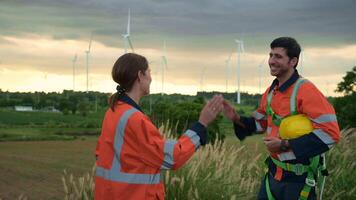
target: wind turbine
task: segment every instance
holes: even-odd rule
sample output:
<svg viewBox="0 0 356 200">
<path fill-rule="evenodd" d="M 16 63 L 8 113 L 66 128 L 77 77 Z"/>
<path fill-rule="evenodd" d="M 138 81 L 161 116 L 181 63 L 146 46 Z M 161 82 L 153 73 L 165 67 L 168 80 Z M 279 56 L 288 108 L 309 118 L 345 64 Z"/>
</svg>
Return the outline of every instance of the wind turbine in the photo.
<svg viewBox="0 0 356 200">
<path fill-rule="evenodd" d="M 73 74 L 73 92 L 75 89 L 75 66 L 77 59 L 77 54 L 75 54 L 74 58 L 72 60 Z"/>
<path fill-rule="evenodd" d="M 122 34 L 123 40 L 124 40 L 125 48 L 125 53 L 129 52 L 128 51 L 128 46 L 130 47 L 132 52 L 134 52 L 133 46 L 130 38 L 130 8 L 128 11 L 128 20 L 126 34 Z"/>
<path fill-rule="evenodd" d="M 201 74 L 200 81 L 200 91 L 203 92 L 203 82 L 205 74 L 206 68 L 207 67 L 203 67 Z"/>
<path fill-rule="evenodd" d="M 161 57 L 161 61 L 162 61 L 161 65 L 162 81 L 161 88 L 162 86 L 161 91 L 162 91 L 161 94 L 162 96 L 164 92 L 164 78 L 165 70 L 168 70 L 167 64 L 166 51 L 166 41 L 164 41 L 163 48 L 163 55 Z"/>
<path fill-rule="evenodd" d="M 304 56 L 304 50 L 302 50 L 300 56 L 300 65 L 299 70 L 300 68 L 300 74 L 303 74 L 303 70 Z"/>
<path fill-rule="evenodd" d="M 261 93 L 261 83 L 262 69 L 263 65 L 265 62 L 265 58 L 264 58 L 261 63 L 260 63 L 258 68 L 259 68 L 258 72 L 259 70 L 259 93 Z"/>
<path fill-rule="evenodd" d="M 237 84 L 238 88 L 237 93 L 237 104 L 240 104 L 240 54 L 244 52 L 244 44 L 243 40 L 239 40 L 235 39 L 235 41 L 237 44 Z"/>
<path fill-rule="evenodd" d="M 329 83 L 330 85 L 329 81 L 326 81 L 326 95 L 324 96 L 329 96 Z"/>
<path fill-rule="evenodd" d="M 231 58 L 232 54 L 231 52 L 228 58 L 228 59 L 225 60 L 225 70 L 226 86 L 226 94 L 228 91 L 228 83 L 229 73 Z"/>
<path fill-rule="evenodd" d="M 152 92 L 151 88 L 157 89 L 156 84 L 157 86 L 156 81 L 155 82 L 154 80 L 153 85 L 154 86 L 150 87 L 149 103 L 149 113 L 152 113 Z M 157 75 L 157 71 L 159 70 L 152 70 L 151 73 L 153 74 L 150 74 L 154 76 L 152 77 L 156 77 Z M 149 61 L 149 65 L 150 65 L 155 62 L 153 61 Z"/>
<path fill-rule="evenodd" d="M 91 34 L 90 40 L 88 48 L 89 49 L 85 51 L 86 55 L 86 92 L 88 93 L 89 77 L 89 57 L 91 48 L 92 38 L 93 35 Z"/>
</svg>

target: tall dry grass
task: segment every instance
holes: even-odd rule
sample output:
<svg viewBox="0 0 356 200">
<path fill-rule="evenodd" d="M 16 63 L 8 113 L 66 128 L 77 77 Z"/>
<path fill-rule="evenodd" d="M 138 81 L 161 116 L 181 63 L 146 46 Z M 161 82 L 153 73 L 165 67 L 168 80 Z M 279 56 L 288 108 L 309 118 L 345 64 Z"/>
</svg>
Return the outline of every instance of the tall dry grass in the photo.
<svg viewBox="0 0 356 200">
<path fill-rule="evenodd" d="M 95 166 L 94 166 L 91 173 L 88 173 L 84 176 L 78 178 L 74 178 L 73 174 L 68 174 L 65 169 L 62 177 L 62 181 L 63 183 L 65 196 L 64 199 L 67 200 L 89 200 L 94 199 L 93 190 L 94 192 L 94 182 Z"/>
<path fill-rule="evenodd" d="M 246 152 L 246 146 L 230 146 L 223 142 L 216 141 L 214 144 L 207 145 L 198 151 L 188 163 L 183 168 L 176 171 L 166 171 L 164 175 L 164 181 L 166 188 L 166 195 L 167 199 L 241 199 L 252 199 L 254 198 L 260 183 L 260 180 L 264 172 L 264 164 L 263 166 L 264 157 L 257 149 L 252 153 L 256 156 L 250 157 Z"/>
<path fill-rule="evenodd" d="M 252 147 L 236 144 L 228 145 L 227 143 L 217 141 L 213 144 L 210 144 L 198 150 L 191 160 L 188 161 L 185 166 L 176 171 L 163 171 L 163 179 L 166 189 L 166 199 L 172 200 L 217 199 L 256 199 L 261 180 L 265 172 L 266 168 L 264 164 L 265 155 L 264 150 L 256 145 Z M 327 164 L 330 174 L 327 178 L 323 196 L 323 200 L 352 199 L 356 199 L 356 175 L 355 171 L 356 163 L 355 159 L 356 137 L 356 129 L 348 129 L 342 131 L 342 138 L 339 144 L 326 154 Z M 93 182 L 94 168 L 92 173 L 76 179 L 72 175 L 65 173 L 62 179 L 64 184 L 65 200 L 84 199 L 93 199 Z M 169 136 L 170 131 L 161 126 L 161 131 L 165 131 Z"/>
</svg>

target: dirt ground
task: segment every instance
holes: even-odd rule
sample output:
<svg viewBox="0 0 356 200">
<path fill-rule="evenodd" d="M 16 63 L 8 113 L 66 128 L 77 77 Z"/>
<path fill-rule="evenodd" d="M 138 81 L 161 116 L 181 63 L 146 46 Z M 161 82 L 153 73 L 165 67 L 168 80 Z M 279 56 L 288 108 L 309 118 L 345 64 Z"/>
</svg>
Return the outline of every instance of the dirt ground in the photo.
<svg viewBox="0 0 356 200">
<path fill-rule="evenodd" d="M 91 171 L 95 161 L 94 152 L 97 138 L 93 137 L 92 138 L 80 139 L 72 141 L 50 141 L 28 142 L 0 142 L 0 200 L 7 200 L 18 199 L 19 195 L 23 195 L 30 199 L 38 200 L 42 199 L 46 200 L 51 199 L 64 199 L 64 193 L 63 184 L 61 178 L 65 169 L 76 177 L 81 176 Z"/>
</svg>

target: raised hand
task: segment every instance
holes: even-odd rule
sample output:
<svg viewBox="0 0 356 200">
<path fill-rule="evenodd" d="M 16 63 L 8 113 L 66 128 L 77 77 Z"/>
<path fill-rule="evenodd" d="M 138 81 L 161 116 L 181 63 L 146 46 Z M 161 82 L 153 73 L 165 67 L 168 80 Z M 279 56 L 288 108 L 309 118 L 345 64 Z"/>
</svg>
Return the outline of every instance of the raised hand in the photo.
<svg viewBox="0 0 356 200">
<path fill-rule="evenodd" d="M 223 103 L 223 112 L 226 118 L 227 118 L 236 123 L 240 120 L 240 116 L 236 113 L 235 109 L 228 101 L 224 100 Z"/>
<path fill-rule="evenodd" d="M 202 110 L 199 117 L 199 122 L 205 126 L 206 127 L 213 121 L 214 121 L 217 116 L 223 109 L 223 102 L 224 100 L 222 96 L 220 95 L 214 95 L 214 97 L 210 100 L 207 103 Z"/>
</svg>

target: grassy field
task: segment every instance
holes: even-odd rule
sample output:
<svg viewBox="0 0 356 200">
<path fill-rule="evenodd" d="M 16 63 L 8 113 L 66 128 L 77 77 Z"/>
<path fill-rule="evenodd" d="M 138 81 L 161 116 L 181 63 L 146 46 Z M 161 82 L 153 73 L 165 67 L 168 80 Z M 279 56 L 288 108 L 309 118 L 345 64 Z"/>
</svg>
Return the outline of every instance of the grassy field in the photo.
<svg viewBox="0 0 356 200">
<path fill-rule="evenodd" d="M 64 199 L 64 193 L 63 184 L 61 178 L 65 169 L 76 177 L 80 177 L 91 171 L 94 161 L 94 153 L 97 137 L 83 137 L 83 139 L 78 139 L 71 141 L 32 141 L 0 142 L 0 199 L 15 199 L 23 194 L 30 199 Z M 262 145 L 260 136 L 256 136 L 244 142 L 248 149 L 253 149 L 258 148 Z M 225 139 L 229 145 L 234 145 L 241 146 L 235 136 L 230 135 Z"/>
<path fill-rule="evenodd" d="M 17 199 L 20 195 L 24 195 L 30 199 L 63 199 L 66 194 L 64 190 L 62 179 L 64 169 L 70 174 L 65 176 L 67 190 L 68 199 L 85 199 L 83 195 L 92 193 L 89 182 L 81 186 L 80 181 L 87 180 L 92 180 L 92 176 L 87 174 L 91 172 L 94 162 L 94 151 L 97 139 L 95 135 L 99 134 L 103 112 L 93 113 L 86 117 L 75 115 L 65 115 L 58 113 L 25 113 L 0 110 L 0 199 Z M 267 153 L 262 141 L 263 135 L 251 136 L 241 143 L 234 135 L 233 126 L 227 119 L 223 118 L 219 125 L 221 130 L 226 136 L 224 143 L 214 143 L 200 149 L 182 169 L 175 171 L 168 171 L 164 173 L 164 180 L 166 187 L 166 199 L 255 199 L 261 178 L 266 170 L 263 162 Z M 354 170 L 356 163 L 354 157 L 356 149 L 356 130 L 344 132 L 348 137 L 344 136 L 340 144 L 328 154 L 328 163 L 331 174 L 327 181 L 324 199 L 356 199 L 356 174 Z M 76 187 L 78 191 L 84 187 L 88 189 L 87 193 L 74 192 Z M 250 113 L 253 108 L 246 108 L 246 113 Z"/>
<path fill-rule="evenodd" d="M 0 141 L 23 141 L 64 140 L 72 140 L 82 136 L 95 135 L 99 135 L 102 119 L 103 119 L 104 111 L 96 113 L 91 113 L 85 117 L 78 115 L 64 115 L 61 113 L 37 112 L 18 112 L 6 110 L 0 110 Z"/>
<path fill-rule="evenodd" d="M 10 110 L 0 110 L 0 126 L 13 127 L 19 126 L 34 127 L 89 127 L 87 128 L 97 127 L 101 126 L 101 122 L 103 118 L 105 110 L 103 110 L 96 113 L 89 113 L 89 115 L 85 117 L 78 115 L 73 115 L 71 114 L 65 115 L 61 113 L 43 112 L 17 112 Z"/>
<path fill-rule="evenodd" d="M 166 171 L 163 178 L 166 188 L 166 199 L 172 200 L 217 199 L 227 199 L 234 200 L 238 199 L 249 200 L 255 199 L 260 186 L 261 178 L 264 175 L 266 168 L 263 162 L 267 153 L 264 146 L 261 141 L 261 135 L 257 135 L 249 138 L 243 143 L 236 142 L 236 138 L 230 135 L 225 142 L 218 142 L 214 144 L 210 144 L 199 150 L 187 164 L 177 171 Z M 327 177 L 323 196 L 323 200 L 347 200 L 356 199 L 356 175 L 354 171 L 356 164 L 354 157 L 356 146 L 356 129 L 342 130 L 342 138 L 339 144 L 327 153 L 327 164 L 330 175 Z M 88 175 L 76 179 L 66 175 L 66 199 L 92 199 L 93 191 L 93 176 Z M 319 186 L 316 190 L 320 190 Z"/>
<path fill-rule="evenodd" d="M 96 137 L 88 137 L 84 140 L 63 141 L 9 142 L 0 142 L 0 199 L 17 199 L 22 193 L 29 198 L 37 200 L 42 199 L 63 199 L 64 195 L 61 177 L 65 168 L 76 176 L 81 176 L 85 173 L 91 170 L 95 162 L 94 153 L 96 142 Z"/>
<path fill-rule="evenodd" d="M 92 171 L 94 160 L 94 151 L 97 137 L 87 137 L 83 139 L 78 139 L 71 141 L 6 142 L 0 143 L 0 199 L 15 199 L 22 194 L 31 199 L 63 199 L 65 195 L 62 179 L 64 170 L 74 175 L 71 182 L 69 174 L 66 176 L 68 192 L 68 196 L 75 197 L 69 199 L 86 199 L 82 197 L 76 198 L 73 181 L 80 192 L 81 187 L 78 182 L 84 180 L 83 176 Z M 224 143 L 218 143 L 201 148 L 184 167 L 176 171 L 168 171 L 164 173 L 164 180 L 166 187 L 166 199 L 190 199 L 255 199 L 261 178 L 265 171 L 264 160 L 267 153 L 262 142 L 263 135 L 258 135 L 248 138 L 242 144 L 230 133 Z M 328 154 L 328 164 L 331 176 L 327 178 L 324 199 L 356 199 L 356 175 L 354 171 L 355 164 L 354 156 L 356 145 L 356 131 L 348 132 L 348 137 L 344 136 L 340 144 Z M 83 184 L 88 188 L 92 187 L 88 184 Z M 92 175 L 86 179 L 92 179 Z"/>
</svg>

